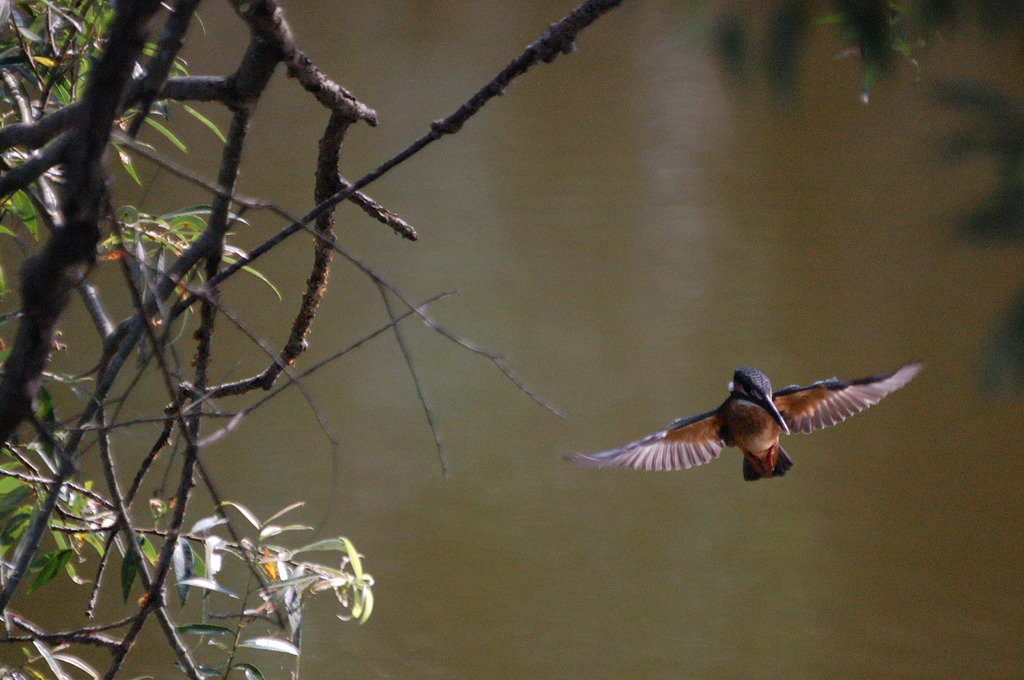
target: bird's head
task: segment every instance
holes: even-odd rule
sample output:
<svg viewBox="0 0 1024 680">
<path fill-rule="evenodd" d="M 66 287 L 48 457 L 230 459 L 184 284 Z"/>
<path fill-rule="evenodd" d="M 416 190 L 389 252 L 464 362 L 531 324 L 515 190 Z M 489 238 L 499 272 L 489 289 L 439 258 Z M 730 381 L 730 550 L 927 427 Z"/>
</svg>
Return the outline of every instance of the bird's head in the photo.
<svg viewBox="0 0 1024 680">
<path fill-rule="evenodd" d="M 755 368 L 747 367 L 742 367 L 735 370 L 733 380 L 729 385 L 729 389 L 732 396 L 751 402 L 765 409 L 779 425 L 784 433 L 790 434 L 788 426 L 773 402 L 773 395 L 770 382 L 764 374 Z"/>
</svg>

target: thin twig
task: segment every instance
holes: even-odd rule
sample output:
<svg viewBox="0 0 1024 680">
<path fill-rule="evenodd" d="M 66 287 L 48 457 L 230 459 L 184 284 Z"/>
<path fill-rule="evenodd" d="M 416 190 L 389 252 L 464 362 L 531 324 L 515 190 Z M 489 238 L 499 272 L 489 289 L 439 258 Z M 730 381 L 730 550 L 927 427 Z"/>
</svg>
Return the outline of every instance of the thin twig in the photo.
<svg viewBox="0 0 1024 680">
<path fill-rule="evenodd" d="M 124 627 L 134 620 L 134 616 L 107 625 L 81 628 L 73 631 L 50 633 L 40 628 L 17 613 L 11 612 L 6 612 L 6 616 L 17 626 L 29 632 L 30 636 L 5 636 L 0 642 L 29 642 L 38 639 L 51 644 L 81 644 L 92 645 L 110 648 L 116 648 L 122 641 L 102 634 L 102 632 Z"/>
<path fill-rule="evenodd" d="M 396 315 L 388 295 L 387 289 L 382 286 L 377 286 L 384 303 L 388 315 L 391 320 L 394 334 L 406 364 L 410 371 L 420 404 L 434 439 L 443 476 L 446 479 L 450 477 L 449 467 L 444 451 L 440 433 L 435 421 L 424 391 L 421 379 L 416 368 L 411 352 L 403 336 L 399 325 L 396 321 Z"/>
<path fill-rule="evenodd" d="M 118 524 L 125 538 L 128 552 L 136 562 L 136 572 L 144 588 L 153 594 L 154 585 L 145 556 L 129 513 L 128 506 L 120 491 L 110 449 L 109 433 L 104 426 L 104 410 L 98 412 L 100 429 L 98 434 L 101 461 L 108 488 L 116 509 Z M 155 609 L 143 607 L 140 613 L 140 621 L 145 618 L 147 612 L 151 610 L 155 613 L 168 642 L 187 675 L 194 680 L 202 680 L 202 677 L 168 617 L 162 602 Z M 127 637 L 117 649 L 127 649 L 130 645 Z"/>
<path fill-rule="evenodd" d="M 409 310 L 398 316 L 391 322 L 362 337 L 353 343 L 311 366 L 302 372 L 290 377 L 290 381 L 284 385 L 279 386 L 257 401 L 231 414 L 221 414 L 221 417 L 229 417 L 231 421 L 227 425 L 207 436 L 202 443 L 206 445 L 217 441 L 236 429 L 244 417 L 274 398 L 282 391 L 301 380 L 311 375 L 327 365 L 348 354 L 373 339 L 382 335 L 392 328 L 397 324 L 415 314 L 414 310 Z M 235 394 L 233 386 L 234 382 L 219 387 L 210 389 L 209 397 Z M 434 296 L 420 303 L 419 307 L 425 307 L 434 302 L 453 295 L 449 293 L 443 293 Z"/>
</svg>

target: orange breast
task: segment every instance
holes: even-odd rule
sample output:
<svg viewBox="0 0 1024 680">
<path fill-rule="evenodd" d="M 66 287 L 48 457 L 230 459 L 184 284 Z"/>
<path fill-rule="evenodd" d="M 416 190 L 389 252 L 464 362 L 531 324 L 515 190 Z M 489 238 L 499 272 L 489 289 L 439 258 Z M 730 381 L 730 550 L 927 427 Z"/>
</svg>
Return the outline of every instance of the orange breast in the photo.
<svg viewBox="0 0 1024 680">
<path fill-rule="evenodd" d="M 761 458 L 767 456 L 778 442 L 780 428 L 769 413 L 759 406 L 738 400 L 733 400 L 726 408 L 723 419 L 734 445 L 746 452 Z"/>
</svg>

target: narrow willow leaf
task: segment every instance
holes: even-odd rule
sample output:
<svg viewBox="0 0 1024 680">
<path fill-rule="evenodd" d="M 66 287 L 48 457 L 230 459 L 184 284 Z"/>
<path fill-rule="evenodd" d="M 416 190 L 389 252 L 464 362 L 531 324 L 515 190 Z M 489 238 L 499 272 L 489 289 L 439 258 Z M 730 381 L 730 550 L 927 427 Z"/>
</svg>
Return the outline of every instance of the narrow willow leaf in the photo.
<svg viewBox="0 0 1024 680">
<path fill-rule="evenodd" d="M 230 501 L 224 501 L 223 505 L 231 506 L 238 510 L 251 525 L 258 530 L 261 528 L 261 523 L 255 515 L 247 508 L 241 504 Z"/>
<path fill-rule="evenodd" d="M 176 627 L 177 633 L 205 636 L 219 636 L 234 635 L 234 631 L 227 627 L 211 624 L 198 623 L 194 624 L 184 624 Z"/>
<path fill-rule="evenodd" d="M 138 186 L 142 184 L 134 167 L 131 156 L 120 148 L 117 144 L 112 144 L 116 151 L 123 168 L 135 182 Z"/>
<path fill-rule="evenodd" d="M 316 582 L 323 580 L 322 576 L 315 574 L 306 574 L 269 583 L 265 586 L 265 590 L 270 591 L 278 590 L 294 586 L 303 589 Z"/>
<path fill-rule="evenodd" d="M 59 680 L 72 680 L 70 676 L 65 672 L 57 660 L 48 646 L 40 640 L 34 640 L 33 643 L 37 650 L 46 662 L 50 669 Z"/>
<path fill-rule="evenodd" d="M 342 542 L 344 543 L 346 552 L 349 558 L 353 572 L 357 580 L 362 580 L 363 576 L 363 572 L 360 557 L 354 546 L 349 539 L 343 537 L 339 537 Z"/>
<path fill-rule="evenodd" d="M 247 265 L 246 265 L 241 268 L 247 273 L 257 278 L 266 284 L 275 294 L 279 300 L 283 299 L 279 289 L 267 278 L 263 274 Z"/>
<path fill-rule="evenodd" d="M 212 206 L 203 204 L 200 204 L 165 213 L 159 216 L 163 220 L 168 221 L 175 217 L 193 215 L 209 215 L 212 210 Z"/>
<path fill-rule="evenodd" d="M 299 501 L 289 505 L 275 513 L 265 521 L 269 524 L 285 514 L 294 510 L 302 507 L 305 505 L 305 501 Z"/>
<path fill-rule="evenodd" d="M 187 148 L 171 131 L 161 124 L 157 122 L 151 117 L 146 117 L 145 122 L 154 128 L 164 136 L 169 141 L 181 151 L 186 152 Z"/>
<path fill-rule="evenodd" d="M 368 588 L 356 592 L 361 592 L 363 600 L 363 610 L 358 623 L 361 625 L 367 621 L 373 609 L 374 598 L 372 590 Z"/>
<path fill-rule="evenodd" d="M 123 600 L 127 602 L 130 594 L 131 588 L 137 575 L 138 565 L 133 552 L 129 552 L 125 554 L 122 564 L 120 575 Z"/>
<path fill-rule="evenodd" d="M 217 516 L 210 516 L 199 520 L 193 525 L 190 534 L 198 534 L 203 533 L 215 527 L 226 523 L 227 519 Z"/>
<path fill-rule="evenodd" d="M 99 680 L 102 676 L 90 665 L 78 657 L 68 654 L 53 654 L 54 659 L 76 667 L 88 674 L 94 680 Z"/>
<path fill-rule="evenodd" d="M 38 227 L 35 210 L 33 205 L 27 194 L 23 191 L 18 191 L 11 195 L 11 200 L 20 219 L 26 228 L 34 238 L 38 239 Z"/>
<path fill-rule="evenodd" d="M 68 549 L 57 550 L 43 556 L 44 563 L 41 569 L 27 590 L 27 593 L 31 593 L 51 580 L 66 566 L 74 553 L 73 549 L 67 548 Z"/>
<path fill-rule="evenodd" d="M 319 551 L 333 551 L 342 552 L 346 551 L 346 547 L 340 538 L 329 538 L 320 540 L 297 549 L 291 553 L 297 555 L 304 552 Z"/>
<path fill-rule="evenodd" d="M 18 26 L 18 30 L 25 39 L 31 42 L 40 43 L 44 40 L 36 33 L 27 27 L 23 26 Z"/>
<path fill-rule="evenodd" d="M 241 599 L 232 592 L 217 583 L 211 579 L 196 577 L 184 579 L 178 583 L 209 590 L 223 594 L 234 599 Z"/>
<path fill-rule="evenodd" d="M 194 557 L 194 553 L 188 540 L 179 536 L 172 555 L 172 566 L 174 570 L 176 584 L 176 588 L 182 607 L 186 603 L 188 594 L 190 590 L 190 586 L 186 584 L 181 584 L 183 580 L 194 577 L 193 567 L 195 562 Z"/>
<path fill-rule="evenodd" d="M 189 106 L 181 103 L 182 108 L 190 115 L 210 129 L 219 139 L 223 143 L 227 143 L 226 138 L 215 124 L 197 111 Z"/>
<path fill-rule="evenodd" d="M 264 676 L 261 670 L 253 664 L 245 663 L 234 664 L 233 669 L 241 669 L 243 670 L 247 680 L 264 680 Z"/>
<path fill-rule="evenodd" d="M 33 494 L 30 488 L 22 482 L 13 478 L 4 478 L 4 481 L 14 482 L 14 488 L 4 492 L 0 499 L 0 524 L 3 524 L 10 517 L 20 510 L 27 500 Z"/>
<path fill-rule="evenodd" d="M 313 530 L 313 527 L 306 525 L 293 524 L 295 525 L 278 526 L 280 525 L 266 525 L 259 533 L 259 539 L 261 540 L 272 537 L 287 531 L 309 531 Z"/>
<path fill-rule="evenodd" d="M 299 650 L 292 642 L 276 638 L 262 637 L 245 640 L 239 643 L 239 646 L 263 650 L 289 654 L 295 656 L 299 656 Z"/>
<path fill-rule="evenodd" d="M 142 552 L 151 565 L 155 565 L 157 558 L 157 554 L 154 546 L 145 535 L 137 534 Z"/>
</svg>

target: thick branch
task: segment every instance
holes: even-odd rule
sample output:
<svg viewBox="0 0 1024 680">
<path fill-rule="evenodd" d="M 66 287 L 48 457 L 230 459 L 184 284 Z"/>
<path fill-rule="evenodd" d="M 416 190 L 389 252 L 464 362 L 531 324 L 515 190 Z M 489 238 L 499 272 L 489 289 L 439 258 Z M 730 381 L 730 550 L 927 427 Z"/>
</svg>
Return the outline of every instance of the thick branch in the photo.
<svg viewBox="0 0 1024 680">
<path fill-rule="evenodd" d="M 107 49 L 93 72 L 81 114 L 71 132 L 76 143 L 69 144 L 63 160 L 67 184 L 63 200 L 64 226 L 54 232 L 43 251 L 25 262 L 22 269 L 21 291 L 23 312 L 18 331 L 0 388 L 0 441 L 7 441 L 22 420 L 31 415 L 32 401 L 40 385 L 40 377 L 49 355 L 55 330 L 72 291 L 83 279 L 87 268 L 93 263 L 99 238 L 98 212 L 103 189 L 102 156 L 134 64 L 144 45 L 149 21 L 159 7 L 159 0 L 139 0 L 133 3 L 123 3 L 112 27 Z M 19 547 L 19 559 L 0 597 L 0 612 L 6 607 L 37 548 L 48 514 L 40 513 Z M 50 493 L 55 496 L 63 480 L 73 471 L 73 462 L 64 460 L 61 467 L 62 480 L 58 479 Z"/>
<path fill-rule="evenodd" d="M 168 75 L 175 58 L 182 47 L 185 34 L 200 0 L 177 0 L 158 42 L 157 54 L 150 60 L 146 75 L 141 82 L 138 107 L 139 113 L 132 122 L 129 135 L 133 137 L 137 136 L 139 130 Z"/>
<path fill-rule="evenodd" d="M 257 0 L 241 6 L 240 13 L 257 36 L 277 50 L 290 75 L 294 78 L 323 105 L 352 122 L 363 120 L 372 126 L 377 125 L 377 116 L 373 110 L 360 102 L 344 88 L 330 80 L 296 45 L 291 30 L 275 0 Z"/>
</svg>

